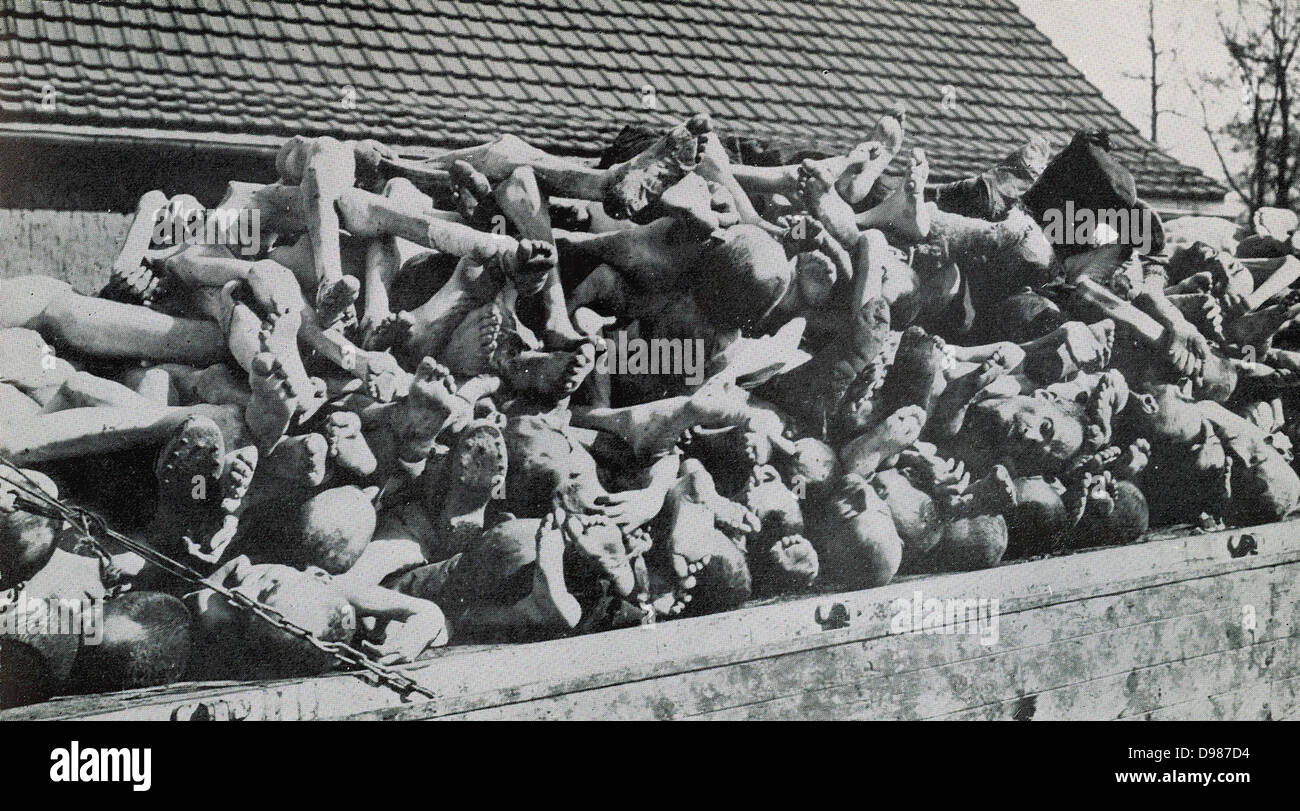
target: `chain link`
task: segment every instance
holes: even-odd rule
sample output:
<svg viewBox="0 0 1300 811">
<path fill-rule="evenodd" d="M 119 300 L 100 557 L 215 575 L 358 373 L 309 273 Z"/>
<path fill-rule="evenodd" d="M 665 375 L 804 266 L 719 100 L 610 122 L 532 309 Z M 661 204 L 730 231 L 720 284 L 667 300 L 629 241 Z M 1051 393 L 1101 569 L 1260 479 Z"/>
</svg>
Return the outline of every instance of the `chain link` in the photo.
<svg viewBox="0 0 1300 811">
<path fill-rule="evenodd" d="M 327 642 L 320 639 L 307 629 L 285 618 L 282 613 L 253 599 L 246 594 L 209 581 L 185 563 L 174 559 L 151 546 L 112 530 L 100 516 L 81 507 L 65 504 L 50 496 L 10 461 L 0 456 L 0 466 L 12 469 L 33 488 L 35 492 L 11 480 L 6 482 L 34 498 L 16 497 L 14 508 L 46 517 L 64 519 L 74 526 L 81 535 L 79 542 L 84 544 L 111 567 L 111 557 L 95 535 L 104 535 L 193 586 L 214 591 L 232 604 L 332 657 L 337 663 L 365 671 L 374 683 L 393 690 L 406 699 L 413 693 L 435 700 L 438 696 L 409 677 L 370 659 L 362 652 L 342 642 Z"/>
</svg>

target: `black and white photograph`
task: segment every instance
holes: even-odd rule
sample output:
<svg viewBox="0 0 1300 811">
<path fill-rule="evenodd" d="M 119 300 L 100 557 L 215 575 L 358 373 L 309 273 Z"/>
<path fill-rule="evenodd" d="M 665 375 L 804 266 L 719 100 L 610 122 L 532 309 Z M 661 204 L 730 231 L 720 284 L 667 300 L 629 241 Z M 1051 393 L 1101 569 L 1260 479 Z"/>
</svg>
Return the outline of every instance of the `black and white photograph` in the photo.
<svg viewBox="0 0 1300 811">
<path fill-rule="evenodd" d="M 1265 721 L 1300 717 L 1300 283 L 1300 0 L 274 0 L 0 0 L 0 721 L 863 720 Z M 1168 747 L 1125 737 L 1126 776 L 1097 773 L 1097 782 L 1251 783 L 1251 753 L 1211 727 Z M 149 783 L 143 764 L 62 732 L 48 781 Z"/>
</svg>

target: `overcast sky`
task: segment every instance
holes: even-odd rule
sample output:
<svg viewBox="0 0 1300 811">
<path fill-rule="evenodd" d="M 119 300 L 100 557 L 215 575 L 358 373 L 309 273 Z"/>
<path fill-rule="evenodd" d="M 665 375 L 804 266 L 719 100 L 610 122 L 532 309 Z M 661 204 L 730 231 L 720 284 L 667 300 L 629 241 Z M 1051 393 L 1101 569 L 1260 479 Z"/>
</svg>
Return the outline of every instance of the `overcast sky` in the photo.
<svg viewBox="0 0 1300 811">
<path fill-rule="evenodd" d="M 1149 134 L 1149 85 L 1145 80 L 1128 78 L 1126 74 L 1147 74 L 1149 67 L 1147 40 L 1147 0 L 1015 0 L 1022 10 L 1070 61 L 1145 135 Z M 1215 15 L 1216 6 L 1231 11 L 1233 0 L 1155 0 L 1157 47 L 1178 52 L 1160 60 L 1161 80 L 1167 85 L 1161 92 L 1161 106 L 1187 116 L 1161 115 L 1159 142 L 1170 154 L 1219 178 L 1223 173 L 1200 123 L 1202 118 L 1196 98 L 1188 87 L 1203 70 L 1226 76 L 1229 60 L 1219 36 Z M 1239 94 L 1208 94 L 1212 123 L 1221 123 L 1231 117 L 1240 101 Z"/>
</svg>

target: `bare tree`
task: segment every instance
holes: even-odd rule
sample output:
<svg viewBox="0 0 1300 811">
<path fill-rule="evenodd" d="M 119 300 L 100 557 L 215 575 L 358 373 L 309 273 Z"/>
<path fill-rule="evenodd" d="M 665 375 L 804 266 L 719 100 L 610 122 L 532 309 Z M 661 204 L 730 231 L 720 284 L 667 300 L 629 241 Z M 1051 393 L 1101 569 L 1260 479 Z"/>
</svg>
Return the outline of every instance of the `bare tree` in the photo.
<svg viewBox="0 0 1300 811">
<path fill-rule="evenodd" d="M 1230 185 L 1253 211 L 1268 204 L 1288 209 L 1297 177 L 1297 150 L 1300 145 L 1291 83 L 1300 41 L 1300 0 L 1238 0 L 1216 10 L 1218 27 L 1237 76 L 1199 74 L 1199 84 L 1188 83 L 1200 106 L 1203 126 Z M 1205 90 L 1230 91 L 1234 78 L 1241 82 L 1243 105 L 1231 121 L 1217 127 L 1210 122 Z M 1246 155 L 1247 169 L 1235 172 L 1229 167 L 1229 155 Z"/>
<path fill-rule="evenodd" d="M 1144 81 L 1148 84 L 1150 104 L 1149 119 L 1149 140 L 1158 144 L 1159 122 L 1161 114 L 1174 112 L 1160 107 L 1160 93 L 1166 84 L 1162 79 L 1162 60 L 1166 57 L 1177 58 L 1176 48 L 1159 48 L 1156 35 L 1156 0 L 1148 0 L 1147 5 L 1148 29 L 1147 41 L 1148 45 L 1149 69 L 1144 73 L 1123 73 L 1127 78 Z M 1173 34 L 1181 27 L 1181 16 L 1177 16 Z"/>
</svg>

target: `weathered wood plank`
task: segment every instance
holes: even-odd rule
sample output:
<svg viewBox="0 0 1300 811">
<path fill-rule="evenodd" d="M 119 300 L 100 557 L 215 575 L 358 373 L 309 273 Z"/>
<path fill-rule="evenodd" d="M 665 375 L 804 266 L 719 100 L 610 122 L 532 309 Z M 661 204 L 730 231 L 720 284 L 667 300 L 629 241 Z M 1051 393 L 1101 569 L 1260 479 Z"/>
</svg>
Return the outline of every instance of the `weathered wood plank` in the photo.
<svg viewBox="0 0 1300 811">
<path fill-rule="evenodd" d="M 1257 628 L 1256 640 L 1294 633 L 1294 603 L 1276 599 L 1276 585 L 1293 581 L 1295 570 L 1261 577 L 1259 571 L 1191 582 L 1175 586 L 1004 615 L 996 662 L 1030 658 L 1058 659 L 1063 653 L 1025 650 L 1070 641 L 1071 663 L 1090 660 L 1089 646 L 1113 629 L 1129 629 L 1133 633 L 1112 635 L 1112 642 L 1130 639 L 1140 654 L 1179 656 L 1194 653 L 1189 646 L 1161 653 L 1158 631 L 1150 627 L 1150 616 L 1169 618 L 1190 615 L 1198 620 L 1202 636 L 1184 644 L 1229 645 L 1250 643 L 1240 632 L 1240 603 L 1254 603 L 1265 627 Z M 918 670 L 979 658 L 973 673 L 988 666 L 991 651 L 969 636 L 913 636 L 909 635 L 816 651 L 813 659 L 802 653 L 791 653 L 740 664 L 730 669 L 705 669 L 644 685 L 615 685 L 612 692 L 642 691 L 653 694 L 657 713 L 678 717 L 692 713 L 691 702 L 707 711 L 725 709 L 725 702 L 750 703 L 800 697 L 820 689 L 845 688 L 850 699 L 864 678 L 914 680 Z M 587 698 L 563 695 L 543 702 L 542 716 L 580 717 L 605 701 L 639 718 L 637 704 L 607 694 L 608 690 Z M 534 717 L 534 709 L 500 709 L 498 713 L 525 712 Z"/>
<path fill-rule="evenodd" d="M 1270 685 L 1270 705 L 1273 710 L 1274 720 L 1300 720 L 1300 676 L 1288 678 L 1275 680 Z"/>
<path fill-rule="evenodd" d="M 1165 621 L 1165 634 L 1181 633 L 1169 620 L 1196 613 L 1199 625 L 1182 632 L 1207 651 L 1212 637 L 1228 648 L 1252 643 L 1250 639 L 1230 639 L 1231 615 L 1246 600 L 1263 604 L 1255 641 L 1277 638 L 1293 626 L 1295 565 L 1300 559 L 1300 521 L 1254 529 L 1260 554 L 1232 560 L 1227 551 L 1228 533 L 1193 536 L 1009 565 L 992 570 L 910 580 L 867 591 L 799 598 L 658 626 L 535 644 L 446 649 L 437 659 L 406 668 L 408 673 L 440 694 L 439 701 L 404 704 L 395 695 L 346 675 L 256 684 L 179 685 L 155 690 L 67 700 L 1 713 L 0 717 L 79 717 L 164 718 L 196 712 L 239 717 L 430 717 L 500 707 L 503 718 L 534 711 L 522 705 L 611 688 L 690 681 L 694 674 L 729 668 L 763 669 L 762 663 L 805 654 L 816 657 L 838 649 L 871 648 L 871 659 L 839 652 L 830 659 L 844 661 L 836 684 L 856 684 L 864 661 L 881 663 L 871 677 L 890 672 L 897 680 L 912 672 L 947 666 L 976 679 L 989 651 L 966 637 L 928 637 L 941 642 L 931 647 L 909 644 L 917 638 L 888 634 L 895 599 L 909 599 L 916 588 L 932 598 L 998 597 L 1001 601 L 1002 675 L 1014 671 L 1011 657 L 1035 658 L 1066 637 L 1109 633 L 1132 627 L 1150 645 L 1157 642 L 1149 625 Z M 740 678 L 719 683 L 715 696 L 706 688 L 693 710 L 660 704 L 660 716 L 722 708 L 754 697 L 753 685 Z M 839 602 L 853 622 L 847 629 L 825 630 L 817 620 L 817 610 Z M 767 696 L 794 697 L 825 674 L 814 671 L 801 682 L 774 678 Z M 982 697 L 967 690 L 963 702 L 994 701 L 1014 696 Z M 618 716 L 618 709 L 605 707 L 599 717 Z M 1160 588 L 1181 583 L 1180 591 Z"/>
<path fill-rule="evenodd" d="M 735 665 L 551 697 L 523 705 L 488 708 L 466 714 L 468 718 L 516 717 L 535 718 L 677 718 L 695 716 L 724 719 L 766 717 L 832 718 L 857 717 L 915 718 L 1015 698 L 1100 676 L 1120 674 L 1174 659 L 1187 658 L 1250 645 L 1250 640 L 1224 631 L 1225 623 L 1239 622 L 1236 609 L 1220 609 L 1104 631 L 939 666 L 899 667 L 898 662 L 927 662 L 934 657 L 933 649 L 946 649 L 957 638 L 912 635 L 780 656 Z"/>
<path fill-rule="evenodd" d="M 0 279 L 32 274 L 43 274 L 68 281 L 79 292 L 93 296 L 107 280 L 110 266 L 119 249 L 131 219 L 130 215 L 115 212 L 36 209 L 0 209 Z"/>
<path fill-rule="evenodd" d="M 1260 688 L 1268 692 L 1273 679 L 1280 681 L 1295 680 L 1300 639 L 1290 638 L 1156 665 L 1035 694 L 1031 700 L 1008 701 L 936 716 L 936 720 L 985 720 L 1012 719 L 1026 704 L 1032 704 L 1034 720 L 1058 720 L 1144 719 L 1162 709 L 1206 700 L 1208 696 Z M 1208 714 L 1189 716 L 1208 719 L 1214 716 Z"/>
<path fill-rule="evenodd" d="M 1003 611 L 1013 612 L 1093 594 L 1137 592 L 1168 580 L 1199 579 L 1236 570 L 1261 569 L 1293 559 L 1297 534 L 1295 526 L 1289 534 L 1271 526 L 1269 536 L 1256 532 L 1262 550 L 1273 547 L 1275 554 L 1229 561 L 1224 544 L 1230 533 L 1218 533 L 1123 549 L 1106 549 L 1075 556 L 1038 561 L 991 570 L 915 580 L 865 592 L 837 596 L 855 622 L 848 630 L 810 632 L 794 609 L 818 608 L 829 603 L 806 600 L 769 608 L 785 610 L 765 613 L 759 608 L 664 626 L 657 647 L 680 655 L 655 667 L 612 669 L 608 666 L 636 651 L 618 650 L 613 658 L 604 650 L 606 669 L 595 678 L 558 676 L 560 683 L 538 681 L 489 696 L 468 696 L 441 702 L 443 709 L 510 703 L 581 690 L 725 664 L 727 656 L 690 658 L 696 651 L 689 644 L 677 645 L 678 635 L 692 632 L 692 642 L 718 645 L 728 641 L 745 643 L 729 661 L 753 661 L 811 647 L 824 647 L 853 639 L 888 638 L 888 622 L 894 598 L 907 598 L 920 582 L 927 597 L 967 597 L 984 594 L 1008 594 Z M 534 676 L 546 672 L 546 658 L 541 651 L 515 650 L 514 654 L 528 660 L 519 664 Z M 783 624 L 797 626 L 784 640 L 772 645 L 757 645 L 756 634 Z M 728 640 L 723 622 L 744 622 L 742 640 Z M 690 625 L 707 621 L 715 622 L 716 632 L 701 640 L 702 628 Z M 936 661 L 952 661 L 953 651 L 936 652 Z M 577 665 L 572 660 L 559 673 L 572 675 Z M 418 708 L 398 713 L 399 718 L 419 714 Z M 1049 622 L 1038 626 L 1039 632 L 1051 633 Z M 581 660 L 580 649 L 567 651 Z M 633 631 L 616 634 L 661 633 Z M 653 649 L 643 644 L 639 653 Z"/>
<path fill-rule="evenodd" d="M 1143 715 L 1127 717 L 1123 720 L 1182 721 L 1195 720 L 1251 720 L 1260 721 L 1273 720 L 1273 713 L 1270 703 L 1272 682 L 1265 680 L 1240 689 L 1180 702 L 1149 711 Z"/>
</svg>

